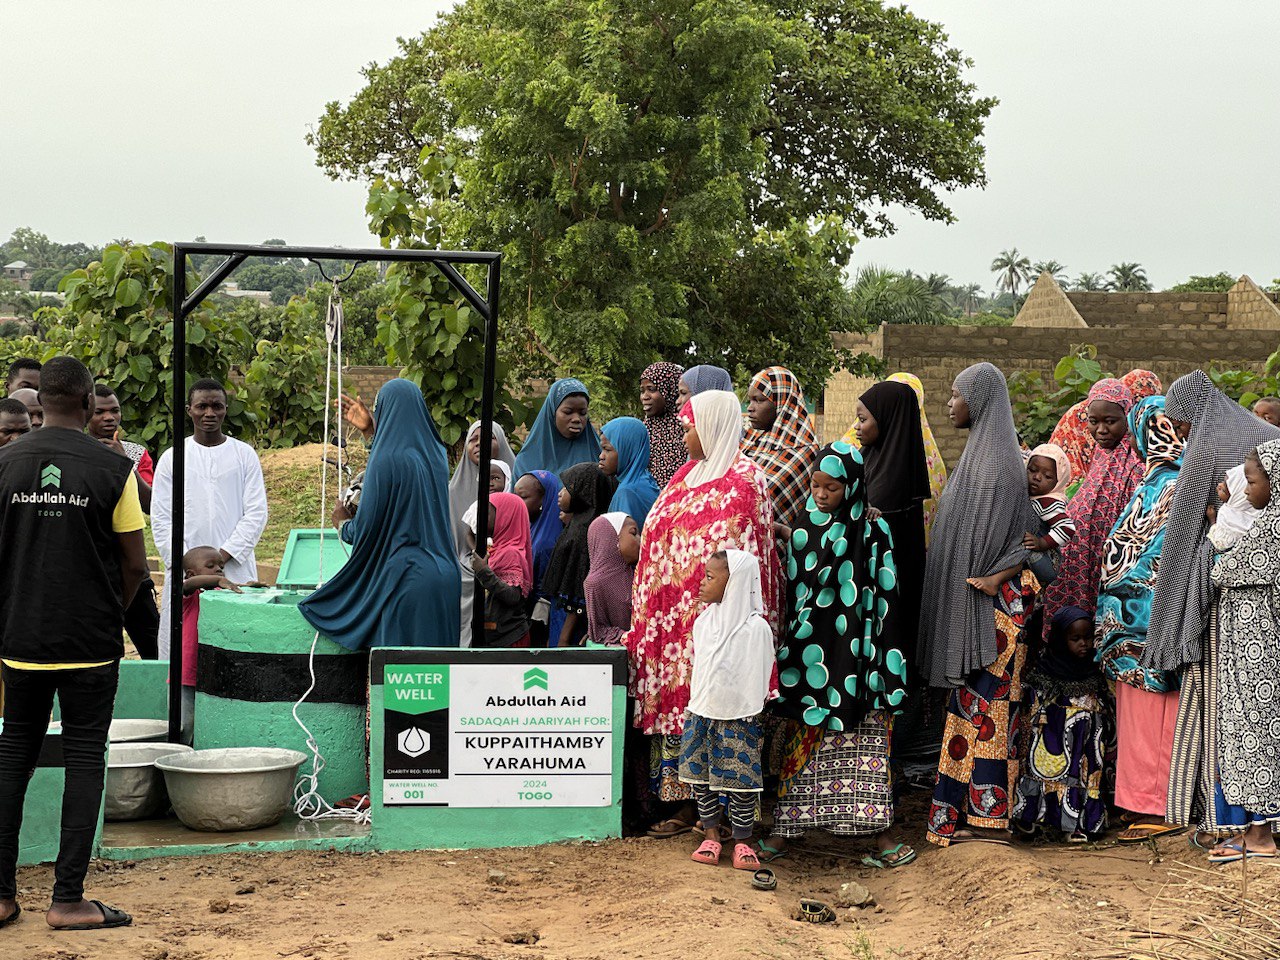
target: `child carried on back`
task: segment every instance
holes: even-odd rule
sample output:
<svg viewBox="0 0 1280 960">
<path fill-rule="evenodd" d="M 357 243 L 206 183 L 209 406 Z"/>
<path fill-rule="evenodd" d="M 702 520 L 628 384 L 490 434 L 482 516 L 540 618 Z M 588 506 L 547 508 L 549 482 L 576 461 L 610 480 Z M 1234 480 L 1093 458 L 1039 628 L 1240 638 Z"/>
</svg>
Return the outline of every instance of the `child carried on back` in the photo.
<svg viewBox="0 0 1280 960">
<path fill-rule="evenodd" d="M 708 560 L 699 598 L 705 606 L 692 627 L 693 657 L 690 700 L 684 721 L 679 768 L 679 781 L 690 784 L 706 836 L 691 858 L 696 862 L 715 866 L 721 858 L 721 795 L 726 795 L 731 834 L 735 844 L 732 861 L 734 869 L 759 869 L 759 859 L 747 842 L 753 832 L 757 802 L 763 789 L 761 746 L 763 737 L 760 716 L 767 701 L 777 696 L 776 658 L 772 631 L 764 618 L 759 559 L 741 550 L 718 551 Z"/>
<path fill-rule="evenodd" d="M 1072 479 L 1070 463 L 1062 448 L 1054 444 L 1041 444 L 1032 450 L 1027 460 L 1028 493 L 1041 525 L 1038 533 L 1026 532 L 1022 544 L 1029 552 L 1024 565 L 1035 574 L 1042 587 L 1053 581 L 1057 575 L 1059 550 L 1072 540 L 1076 533 L 1075 524 L 1067 512 L 1065 492 Z M 1023 567 L 1018 566 L 983 577 L 968 578 L 966 582 L 994 597 L 1001 584 L 1016 575 Z"/>
</svg>

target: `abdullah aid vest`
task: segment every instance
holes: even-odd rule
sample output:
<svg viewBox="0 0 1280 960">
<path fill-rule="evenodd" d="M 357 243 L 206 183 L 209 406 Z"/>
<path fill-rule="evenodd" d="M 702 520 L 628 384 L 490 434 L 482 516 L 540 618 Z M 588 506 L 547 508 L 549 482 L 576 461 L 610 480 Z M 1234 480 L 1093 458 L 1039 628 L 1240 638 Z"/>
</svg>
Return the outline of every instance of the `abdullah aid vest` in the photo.
<svg viewBox="0 0 1280 960">
<path fill-rule="evenodd" d="M 0 657 L 36 663 L 109 661 L 123 656 L 123 604 L 119 537 L 113 530 L 113 514 L 133 467 L 131 461 L 80 432 L 65 428 L 47 427 L 0 448 Z"/>
</svg>

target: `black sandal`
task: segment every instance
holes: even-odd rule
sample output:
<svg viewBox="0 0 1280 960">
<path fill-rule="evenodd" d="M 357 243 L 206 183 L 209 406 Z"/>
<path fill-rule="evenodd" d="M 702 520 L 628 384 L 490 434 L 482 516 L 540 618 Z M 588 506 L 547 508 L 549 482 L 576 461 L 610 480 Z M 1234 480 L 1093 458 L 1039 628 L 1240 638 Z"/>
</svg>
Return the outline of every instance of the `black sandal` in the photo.
<svg viewBox="0 0 1280 960">
<path fill-rule="evenodd" d="M 834 911 L 827 905 L 818 900 L 808 899 L 802 899 L 800 905 L 800 918 L 807 922 L 814 923 L 822 923 L 833 922 L 836 918 Z"/>
<path fill-rule="evenodd" d="M 0 929 L 2 929 L 17 921 L 20 917 L 22 913 L 22 909 L 19 903 L 15 902 L 15 911 L 9 916 L 0 921 Z"/>
<path fill-rule="evenodd" d="M 767 868 L 762 868 L 754 872 L 752 879 L 752 885 L 755 889 L 768 892 L 776 890 L 777 886 L 777 880 L 773 871 Z"/>
<path fill-rule="evenodd" d="M 95 923 L 87 923 L 58 926 L 50 925 L 52 929 L 63 931 L 97 930 L 123 927 L 132 925 L 132 918 L 128 913 L 106 905 L 98 900 L 91 900 L 90 903 L 99 908 L 103 915 L 103 921 Z"/>
</svg>

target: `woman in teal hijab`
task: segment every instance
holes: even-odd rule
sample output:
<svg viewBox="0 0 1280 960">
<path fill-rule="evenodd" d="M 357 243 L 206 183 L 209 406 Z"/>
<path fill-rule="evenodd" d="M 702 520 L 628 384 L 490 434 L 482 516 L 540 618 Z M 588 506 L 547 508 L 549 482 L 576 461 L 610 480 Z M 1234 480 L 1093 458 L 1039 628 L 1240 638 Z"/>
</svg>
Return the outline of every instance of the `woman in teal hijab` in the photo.
<svg viewBox="0 0 1280 960">
<path fill-rule="evenodd" d="M 603 428 L 602 450 L 599 462 L 601 470 L 616 481 L 617 485 L 609 507 L 610 511 L 627 513 L 642 527 L 648 514 L 660 491 L 650 471 L 650 440 L 648 430 L 643 422 L 634 417 L 620 417 L 610 421 Z"/>
<path fill-rule="evenodd" d="M 349 650 L 391 646 L 426 646 L 455 647 L 459 645 L 460 576 L 451 533 L 447 454 L 418 387 L 406 379 L 394 379 L 380 389 L 373 413 L 377 431 L 371 446 L 358 512 L 353 519 L 341 504 L 333 512 L 342 538 L 354 548 L 347 565 L 298 606 L 304 618 L 318 631 Z"/>
<path fill-rule="evenodd" d="M 525 442 L 516 457 L 514 474 L 516 478 L 540 469 L 559 475 L 576 464 L 597 462 L 600 452 L 600 443 L 589 417 L 589 396 L 587 388 L 580 380 L 569 378 L 556 381 L 551 388 Z"/>
</svg>

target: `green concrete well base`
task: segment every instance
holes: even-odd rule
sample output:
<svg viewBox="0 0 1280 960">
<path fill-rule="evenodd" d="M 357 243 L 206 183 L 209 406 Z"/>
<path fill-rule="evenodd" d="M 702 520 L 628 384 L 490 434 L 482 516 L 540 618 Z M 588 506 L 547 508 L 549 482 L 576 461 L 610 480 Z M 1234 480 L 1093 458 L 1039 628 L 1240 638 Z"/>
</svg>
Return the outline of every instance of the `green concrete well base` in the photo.
<svg viewBox="0 0 1280 960">
<path fill-rule="evenodd" d="M 257 746 L 281 747 L 309 753 L 306 735 L 292 717 L 293 706 L 310 684 L 308 657 L 315 633 L 298 612 L 297 603 L 306 593 L 268 589 L 243 592 L 207 591 L 201 597 L 194 745 L 199 749 Z M 365 742 L 367 655 L 353 654 L 321 636 L 316 645 L 315 670 L 319 682 L 311 698 L 298 709 L 298 715 L 309 728 L 324 758 L 318 791 L 330 803 L 367 791 Z M 302 771 L 310 770 L 310 759 Z"/>
</svg>

